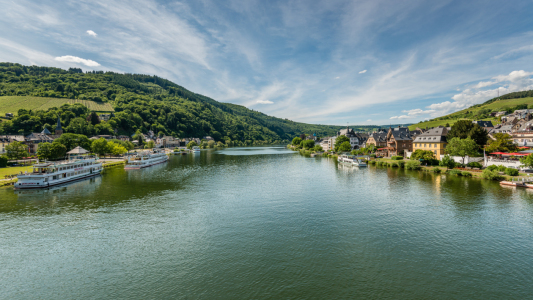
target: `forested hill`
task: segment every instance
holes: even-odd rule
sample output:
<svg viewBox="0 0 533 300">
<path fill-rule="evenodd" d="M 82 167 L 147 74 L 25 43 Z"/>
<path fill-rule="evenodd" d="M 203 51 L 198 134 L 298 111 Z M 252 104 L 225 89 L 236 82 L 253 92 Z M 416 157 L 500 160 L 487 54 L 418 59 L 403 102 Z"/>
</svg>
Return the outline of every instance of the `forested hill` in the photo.
<svg viewBox="0 0 533 300">
<path fill-rule="evenodd" d="M 115 117 L 108 122 L 97 124 L 87 121 L 89 110 L 79 108 L 80 104 L 72 105 L 65 104 L 57 108 L 50 108 L 46 111 L 31 111 L 27 109 L 13 112 L 19 115 L 12 120 L 0 122 L 0 134 L 10 134 L 40 132 L 44 125 L 53 131 L 54 116 L 60 115 L 63 128 L 68 132 L 90 135 L 99 134 L 111 134 L 114 130 L 121 134 L 131 134 L 139 130 L 145 133 L 149 130 L 179 137 L 200 137 L 209 135 L 217 140 L 262 141 L 271 141 L 286 140 L 302 133 L 315 133 L 320 136 L 333 135 L 340 126 L 306 124 L 269 116 L 242 106 L 218 102 L 208 97 L 194 93 L 168 80 L 155 76 L 135 74 L 123 74 L 99 71 L 85 72 L 77 68 L 66 70 L 49 67 L 27 66 L 11 63 L 0 63 L 0 101 L 7 96 L 24 96 L 89 100 L 111 104 L 115 110 Z"/>
</svg>

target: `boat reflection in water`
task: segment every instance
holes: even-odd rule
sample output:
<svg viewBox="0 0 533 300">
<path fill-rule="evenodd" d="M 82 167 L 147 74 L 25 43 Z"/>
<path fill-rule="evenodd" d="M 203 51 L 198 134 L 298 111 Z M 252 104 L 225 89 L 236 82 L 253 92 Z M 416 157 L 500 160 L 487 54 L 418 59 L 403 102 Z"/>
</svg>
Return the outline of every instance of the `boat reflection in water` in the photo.
<svg viewBox="0 0 533 300">
<path fill-rule="evenodd" d="M 96 191 L 102 181 L 101 174 L 88 179 L 84 178 L 74 181 L 50 187 L 37 189 L 15 189 L 14 192 L 18 196 L 18 200 L 22 201 L 45 200 L 50 196 L 58 196 L 70 198 L 76 195 L 81 195 L 88 196 Z"/>
</svg>

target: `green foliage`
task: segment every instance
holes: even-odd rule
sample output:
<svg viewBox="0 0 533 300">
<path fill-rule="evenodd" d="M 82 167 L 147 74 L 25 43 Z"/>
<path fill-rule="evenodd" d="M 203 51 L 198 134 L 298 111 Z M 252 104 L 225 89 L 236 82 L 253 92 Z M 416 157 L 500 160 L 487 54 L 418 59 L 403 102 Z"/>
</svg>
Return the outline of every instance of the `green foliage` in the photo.
<svg viewBox="0 0 533 300">
<path fill-rule="evenodd" d="M 405 158 L 402 156 L 392 156 L 391 159 L 394 160 L 402 160 Z"/>
<path fill-rule="evenodd" d="M 67 151 L 69 151 L 73 149 L 78 146 L 79 146 L 87 150 L 90 149 L 91 145 L 91 141 L 86 136 L 82 134 L 64 133 L 57 139 L 53 141 L 64 145 L 67 149 Z"/>
<path fill-rule="evenodd" d="M 417 149 L 411 154 L 410 159 L 413 160 L 421 160 L 419 159 L 427 160 L 434 159 L 434 154 L 433 152 L 429 150 L 425 150 Z"/>
<path fill-rule="evenodd" d="M 491 165 L 486 168 L 492 171 L 499 169 L 498 168 L 498 166 L 496 165 Z"/>
<path fill-rule="evenodd" d="M 446 151 L 449 155 L 454 156 L 458 156 L 462 157 L 463 163 L 464 165 L 464 160 L 466 156 L 473 156 L 477 154 L 478 146 L 474 140 L 467 138 L 462 139 L 458 137 L 455 137 L 448 141 L 448 145 L 446 147 Z"/>
<path fill-rule="evenodd" d="M 440 174 L 442 171 L 440 168 L 434 168 L 432 169 L 433 173 L 435 173 Z"/>
<path fill-rule="evenodd" d="M 292 141 L 292 145 L 295 146 L 299 146 L 301 144 L 302 140 L 300 137 L 295 137 Z"/>
<path fill-rule="evenodd" d="M 403 161 L 398 161 L 397 163 L 400 168 L 404 168 L 405 166 L 405 162 Z"/>
<path fill-rule="evenodd" d="M 51 145 L 51 150 L 50 148 L 51 154 L 51 159 L 58 159 L 63 158 L 66 156 L 67 150 L 66 146 L 55 140 Z"/>
<path fill-rule="evenodd" d="M 482 173 L 482 177 L 483 179 L 494 180 L 501 180 L 505 178 L 497 173 L 499 172 L 495 171 L 491 171 L 490 169 L 484 169 Z"/>
<path fill-rule="evenodd" d="M 207 147 L 210 148 L 214 148 L 215 146 L 215 141 L 210 140 L 210 141 L 207 142 Z"/>
<path fill-rule="evenodd" d="M 455 138 L 464 139 L 471 138 L 477 145 L 482 147 L 486 144 L 488 139 L 488 135 L 486 131 L 477 124 L 469 120 L 460 120 L 453 125 L 451 129 L 447 135 L 448 140 Z"/>
<path fill-rule="evenodd" d="M 317 144 L 317 145 L 314 146 L 313 151 L 318 152 L 322 152 L 323 150 L 322 146 L 321 146 Z"/>
<path fill-rule="evenodd" d="M 92 112 L 91 114 L 90 112 L 90 116 L 89 114 L 88 120 L 93 126 L 96 125 L 100 123 L 100 120 L 96 112 Z"/>
<path fill-rule="evenodd" d="M 498 171 L 501 172 L 506 172 L 504 171 L 508 168 L 502 165 L 499 165 L 497 168 Z"/>
<path fill-rule="evenodd" d="M 461 172 L 461 175 L 465 177 L 472 177 L 472 173 L 466 171 L 462 171 L 464 172 Z"/>
<path fill-rule="evenodd" d="M 302 148 L 306 149 L 310 149 L 314 147 L 315 146 L 315 142 L 312 140 L 304 140 L 299 144 L 303 147 Z"/>
<path fill-rule="evenodd" d="M 346 150 L 340 150 L 340 147 L 343 143 L 348 142 L 349 145 L 349 138 L 343 135 L 340 135 L 342 136 L 338 136 L 335 140 L 335 143 L 334 148 L 336 152 L 343 151 L 349 151 L 351 150 L 351 146 L 350 144 L 350 149 Z"/>
<path fill-rule="evenodd" d="M 481 163 L 477 162 L 471 162 L 467 164 L 468 167 L 477 168 L 481 169 L 483 167 Z"/>
<path fill-rule="evenodd" d="M 6 153 L 6 157 L 10 160 L 16 160 L 20 159 L 29 155 L 27 151 L 28 147 L 20 142 L 16 141 L 14 141 L 6 146 L 5 149 Z"/>
<path fill-rule="evenodd" d="M 405 164 L 405 169 L 410 170 L 420 170 L 421 168 L 421 163 L 418 161 L 407 161 Z"/>
<path fill-rule="evenodd" d="M 107 140 L 103 138 L 98 138 L 100 139 L 93 140 L 91 146 L 91 150 L 92 152 L 101 156 L 106 155 L 104 154 L 108 153 L 108 149 L 107 144 L 108 144 Z"/>
<path fill-rule="evenodd" d="M 190 141 L 186 146 L 189 150 L 196 146 L 198 146 L 198 144 L 194 141 Z"/>
<path fill-rule="evenodd" d="M 8 159 L 6 156 L 0 156 L 0 168 L 2 168 L 7 167 Z"/>
<path fill-rule="evenodd" d="M 44 143 L 40 143 L 38 144 L 38 148 L 36 153 L 39 160 L 50 160 L 52 157 L 52 150 L 51 152 L 52 144 L 50 143 L 46 142 Z"/>
<path fill-rule="evenodd" d="M 531 168 L 533 168 L 533 154 L 528 154 L 530 155 L 524 156 L 519 159 L 522 164 L 526 167 Z"/>
<path fill-rule="evenodd" d="M 447 174 L 459 176 L 462 176 L 462 171 L 460 170 L 455 169 L 451 169 L 447 171 Z"/>
<path fill-rule="evenodd" d="M 519 170 L 512 168 L 508 168 L 504 171 L 505 173 L 506 174 L 510 176 L 518 176 L 519 174 Z"/>
<path fill-rule="evenodd" d="M 506 133 L 497 133 L 492 136 L 497 140 L 489 140 L 488 145 L 485 150 L 490 153 L 493 152 L 514 152 L 518 150 L 518 146 L 513 142 L 512 137 L 512 136 Z"/>
<path fill-rule="evenodd" d="M 144 147 L 146 149 L 151 149 L 155 148 L 155 142 L 152 140 L 151 140 L 147 142 Z"/>
<path fill-rule="evenodd" d="M 349 141 L 346 141 L 344 142 L 338 147 L 337 151 L 342 152 L 347 152 L 351 150 L 352 149 L 351 145 Z"/>
</svg>

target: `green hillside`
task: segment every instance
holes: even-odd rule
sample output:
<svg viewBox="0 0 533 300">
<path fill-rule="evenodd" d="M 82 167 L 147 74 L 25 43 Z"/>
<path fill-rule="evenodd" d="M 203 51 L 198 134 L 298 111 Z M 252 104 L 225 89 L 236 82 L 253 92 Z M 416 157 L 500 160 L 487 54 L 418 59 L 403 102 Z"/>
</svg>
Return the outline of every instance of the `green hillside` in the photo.
<svg viewBox="0 0 533 300">
<path fill-rule="evenodd" d="M 500 124 L 499 118 L 490 117 L 490 112 L 505 111 L 511 112 L 517 109 L 533 108 L 533 91 L 526 91 L 524 92 L 520 92 L 507 94 L 500 97 L 491 99 L 481 104 L 475 105 L 457 112 L 430 120 L 411 125 L 409 128 L 413 129 L 417 127 L 422 128 L 429 127 L 444 126 L 447 124 L 452 125 L 459 120 L 465 119 L 472 120 L 490 120 L 494 124 Z"/>
<path fill-rule="evenodd" d="M 65 104 L 72 104 L 79 103 L 88 107 L 91 111 L 102 112 L 110 112 L 114 111 L 113 107 L 108 103 L 99 103 L 88 100 L 69 99 L 45 97 L 25 96 L 2 96 L 0 99 L 0 116 L 5 116 L 6 113 L 12 113 L 16 115 L 19 109 L 32 110 L 47 110 L 53 107 L 59 107 Z"/>
<path fill-rule="evenodd" d="M 21 114 L 12 120 L 0 122 L 0 134 L 27 133 L 41 131 L 44 126 L 50 127 L 59 114 L 66 132 L 76 133 L 88 135 L 117 133 L 130 135 L 138 131 L 145 133 L 151 130 L 157 133 L 179 137 L 201 137 L 209 135 L 219 141 L 230 140 L 244 141 L 248 144 L 257 141 L 273 142 L 291 139 L 297 135 L 315 133 L 320 136 L 333 135 L 340 126 L 306 124 L 273 117 L 238 105 L 218 102 L 208 97 L 194 93 L 168 80 L 155 76 L 97 71 L 87 72 L 72 68 L 68 70 L 47 67 L 31 66 L 9 63 L 0 63 L 0 111 L 17 113 Z M 104 111 L 115 109 L 115 117 L 103 124 L 90 124 L 86 119 L 91 111 Z"/>
</svg>

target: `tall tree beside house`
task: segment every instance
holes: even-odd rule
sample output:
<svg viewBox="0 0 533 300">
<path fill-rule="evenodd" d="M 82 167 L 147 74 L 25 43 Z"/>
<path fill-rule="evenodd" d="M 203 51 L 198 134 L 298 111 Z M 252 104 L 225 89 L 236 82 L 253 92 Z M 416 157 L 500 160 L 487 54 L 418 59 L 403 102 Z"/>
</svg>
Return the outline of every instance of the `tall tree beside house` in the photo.
<svg viewBox="0 0 533 300">
<path fill-rule="evenodd" d="M 198 146 L 198 145 L 195 141 L 191 141 L 186 145 L 187 149 L 191 149 L 196 146 Z"/>
<path fill-rule="evenodd" d="M 66 155 L 67 151 L 67 147 L 56 140 L 51 144 L 51 159 L 57 159 L 64 158 Z"/>
<path fill-rule="evenodd" d="M 91 112 L 87 118 L 87 121 L 91 123 L 94 126 L 98 124 L 100 124 L 100 120 L 96 112 Z"/>
<path fill-rule="evenodd" d="M 138 145 L 142 145 L 144 140 L 144 136 L 142 132 L 138 129 L 133 137 L 133 139 L 138 141 Z"/>
<path fill-rule="evenodd" d="M 155 142 L 151 140 L 150 141 L 146 143 L 145 148 L 146 149 L 151 149 L 155 148 Z"/>
<path fill-rule="evenodd" d="M 468 156 L 473 156 L 477 154 L 479 147 L 473 139 L 469 138 L 462 139 L 455 137 L 447 141 L 449 142 L 446 147 L 446 153 L 452 156 L 458 156 L 462 157 L 462 162 L 464 165 L 465 157 Z"/>
<path fill-rule="evenodd" d="M 295 146 L 301 145 L 300 144 L 302 141 L 303 140 L 299 137 L 295 137 L 292 141 L 292 145 Z"/>
<path fill-rule="evenodd" d="M 108 150 L 108 144 L 107 140 L 103 138 L 98 138 L 100 139 L 93 140 L 91 146 L 91 151 L 101 156 L 105 155 L 105 154 L 111 152 L 109 151 Z"/>
<path fill-rule="evenodd" d="M 489 140 L 488 144 L 489 145 L 485 148 L 488 153 L 495 152 L 514 152 L 518 150 L 518 146 L 513 142 L 512 137 L 512 136 L 506 133 L 497 133 L 492 136 L 496 139 L 494 140 Z"/>
<path fill-rule="evenodd" d="M 28 146 L 20 142 L 16 141 L 14 141 L 5 147 L 6 155 L 7 158 L 11 160 L 17 160 L 22 158 L 28 156 L 28 151 L 27 153 Z"/>
<path fill-rule="evenodd" d="M 434 151 L 417 149 L 411 154 L 410 159 L 413 160 L 421 160 L 419 159 L 428 160 L 435 159 L 435 157 L 433 152 Z"/>
<path fill-rule="evenodd" d="M 67 151 L 69 151 L 73 149 L 78 146 L 79 146 L 85 149 L 90 149 L 91 145 L 91 141 L 87 138 L 87 136 L 80 134 L 68 133 L 64 133 L 57 139 L 53 141 L 56 142 L 63 144 L 67 149 Z"/>
<path fill-rule="evenodd" d="M 470 138 L 475 141 L 478 146 L 482 147 L 487 144 L 488 138 L 488 133 L 481 127 L 477 124 L 469 120 L 460 120 L 453 125 L 447 135 L 447 139 L 458 138 L 463 139 Z"/>
<path fill-rule="evenodd" d="M 39 160 L 50 160 L 52 157 L 52 153 L 51 149 L 52 144 L 47 142 L 43 142 L 45 143 L 39 143 L 37 152 L 36 153 Z"/>
<path fill-rule="evenodd" d="M 340 152 L 347 152 L 351 150 L 352 149 L 351 145 L 349 141 L 346 141 L 339 145 L 339 146 L 337 151 Z"/>
<path fill-rule="evenodd" d="M 335 139 L 335 150 L 336 152 L 341 151 L 349 151 L 351 150 L 350 139 L 347 137 L 343 135 L 339 136 Z M 348 150 L 341 150 L 340 147 L 344 142 L 347 142 L 350 146 Z M 346 148 L 345 146 L 344 148 Z"/>
</svg>

